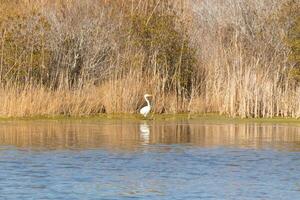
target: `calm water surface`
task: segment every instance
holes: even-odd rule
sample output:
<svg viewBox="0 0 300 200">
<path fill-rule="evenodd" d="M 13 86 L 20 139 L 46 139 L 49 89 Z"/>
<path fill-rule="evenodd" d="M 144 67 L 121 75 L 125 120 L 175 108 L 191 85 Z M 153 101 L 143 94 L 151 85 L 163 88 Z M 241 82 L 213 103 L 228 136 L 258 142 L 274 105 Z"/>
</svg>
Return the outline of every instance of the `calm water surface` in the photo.
<svg viewBox="0 0 300 200">
<path fill-rule="evenodd" d="M 0 122 L 0 199 L 132 199 L 251 199 L 300 199 L 300 125 L 204 123 L 200 121 L 172 121 L 166 122 L 144 121 L 77 121 L 57 122 L 53 121 L 17 122 Z"/>
</svg>

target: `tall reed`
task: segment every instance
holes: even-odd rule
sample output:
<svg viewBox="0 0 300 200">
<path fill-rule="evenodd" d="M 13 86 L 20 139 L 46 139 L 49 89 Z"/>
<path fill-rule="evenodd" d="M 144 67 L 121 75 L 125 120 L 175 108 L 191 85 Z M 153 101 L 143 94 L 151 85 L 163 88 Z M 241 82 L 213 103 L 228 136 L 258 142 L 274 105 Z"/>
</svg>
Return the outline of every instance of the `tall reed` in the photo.
<svg viewBox="0 0 300 200">
<path fill-rule="evenodd" d="M 34 1 L 0 0 L 0 116 L 8 116 L 63 115 L 78 116 L 104 113 L 135 113 L 143 104 L 143 93 L 150 93 L 155 96 L 152 100 L 154 113 L 167 113 L 190 112 L 196 113 L 211 112 L 243 117 L 272 117 L 276 116 L 293 117 L 300 117 L 298 68 L 291 56 L 298 56 L 297 51 L 293 51 L 297 32 L 300 2 L 289 0 L 256 0 L 251 2 L 244 0 L 226 0 L 221 2 L 216 0 L 178 0 L 120 1 L 106 0 Z"/>
</svg>

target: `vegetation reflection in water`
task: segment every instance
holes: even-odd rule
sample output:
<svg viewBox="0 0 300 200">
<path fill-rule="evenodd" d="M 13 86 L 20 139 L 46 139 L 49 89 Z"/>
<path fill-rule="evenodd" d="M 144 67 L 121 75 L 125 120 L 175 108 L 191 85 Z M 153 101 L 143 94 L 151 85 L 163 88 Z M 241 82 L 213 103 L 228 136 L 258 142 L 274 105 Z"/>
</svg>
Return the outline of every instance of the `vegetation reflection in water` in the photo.
<svg viewBox="0 0 300 200">
<path fill-rule="evenodd" d="M 200 123 L 193 121 L 171 121 L 167 122 L 114 120 L 109 122 L 99 122 L 95 121 L 89 122 L 84 121 L 80 122 L 75 122 L 37 121 L 33 122 L 19 121 L 0 123 L 0 145 L 5 146 L 12 146 L 28 148 L 63 149 L 76 149 L 103 148 L 119 150 L 137 150 L 144 145 L 153 144 L 187 144 L 202 147 L 209 147 L 228 146 L 244 148 L 260 148 L 269 147 L 291 151 L 300 151 L 300 127 L 296 125 L 272 124 L 246 123 L 233 124 L 225 123 L 214 124 L 208 123 Z"/>
<path fill-rule="evenodd" d="M 158 199 L 187 199 L 191 200 L 204 199 L 252 199 L 299 199 L 300 161 L 299 157 L 300 149 L 300 126 L 296 125 L 245 123 L 217 123 L 194 120 L 161 121 L 151 120 L 112 120 L 86 121 L 13 121 L 0 123 L 0 199 L 109 199 L 130 199 L 134 198 L 147 200 Z"/>
</svg>

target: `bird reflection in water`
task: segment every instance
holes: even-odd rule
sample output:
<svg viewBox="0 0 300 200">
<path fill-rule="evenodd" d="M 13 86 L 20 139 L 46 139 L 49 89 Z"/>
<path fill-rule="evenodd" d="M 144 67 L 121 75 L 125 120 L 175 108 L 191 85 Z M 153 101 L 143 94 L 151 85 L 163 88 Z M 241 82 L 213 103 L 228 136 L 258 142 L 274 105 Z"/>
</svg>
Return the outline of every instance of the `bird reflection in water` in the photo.
<svg viewBox="0 0 300 200">
<path fill-rule="evenodd" d="M 149 144 L 150 136 L 150 129 L 149 125 L 145 122 L 141 124 L 140 124 L 139 128 L 140 130 L 140 134 L 143 146 L 144 145 L 145 145 Z"/>
</svg>

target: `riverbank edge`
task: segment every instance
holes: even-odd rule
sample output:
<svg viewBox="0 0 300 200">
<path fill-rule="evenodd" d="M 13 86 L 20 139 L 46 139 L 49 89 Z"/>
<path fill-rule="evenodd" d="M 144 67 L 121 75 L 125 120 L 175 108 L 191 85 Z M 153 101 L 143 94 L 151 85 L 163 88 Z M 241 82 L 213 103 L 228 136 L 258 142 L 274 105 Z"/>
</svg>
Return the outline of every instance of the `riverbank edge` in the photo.
<svg viewBox="0 0 300 200">
<path fill-rule="evenodd" d="M 145 118 L 138 114 L 103 114 L 88 116 L 68 116 L 64 115 L 46 116 L 39 116 L 17 117 L 0 117 L 0 122 L 11 121 L 86 121 L 121 120 L 134 121 L 138 120 L 161 121 L 187 120 L 196 120 L 208 123 L 211 122 L 216 123 L 214 122 L 225 123 L 259 123 L 287 123 L 300 124 L 300 119 L 288 117 L 284 118 L 285 117 L 261 118 L 250 118 L 232 117 L 225 115 L 220 115 L 215 113 L 197 114 L 183 113 L 178 114 L 152 114 Z"/>
</svg>

